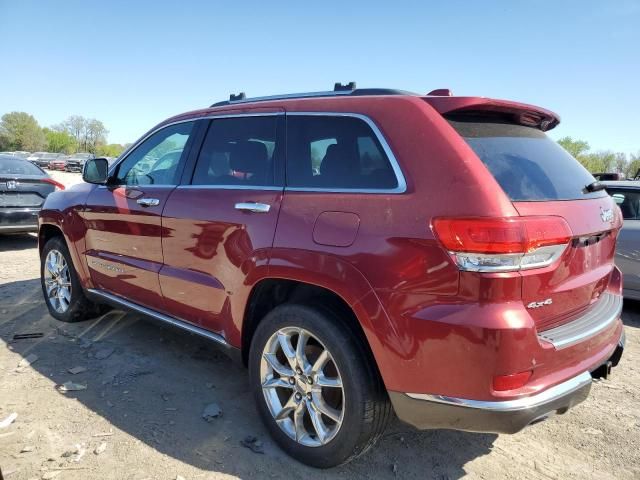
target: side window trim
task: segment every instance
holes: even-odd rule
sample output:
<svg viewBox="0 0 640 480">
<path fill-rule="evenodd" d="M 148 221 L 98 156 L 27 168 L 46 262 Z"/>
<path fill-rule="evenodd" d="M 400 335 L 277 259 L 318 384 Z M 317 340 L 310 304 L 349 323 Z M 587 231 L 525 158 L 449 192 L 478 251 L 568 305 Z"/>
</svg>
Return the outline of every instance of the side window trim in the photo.
<svg viewBox="0 0 640 480">
<path fill-rule="evenodd" d="M 180 184 L 184 170 L 190 156 L 194 138 L 198 132 L 198 118 L 191 118 L 182 120 L 163 125 L 149 132 L 128 148 L 120 159 L 112 165 L 108 173 L 110 179 L 118 172 L 120 167 L 134 151 L 148 139 L 157 133 L 167 128 L 183 123 L 193 122 L 194 125 L 181 155 L 181 160 L 184 158 L 179 167 L 181 170 L 179 175 L 177 175 L 178 180 L 178 184 L 153 184 L 152 187 L 175 187 Z M 98 188 L 112 188 L 115 186 L 126 186 L 122 184 L 114 184 L 107 186 L 102 185 Z"/>
<path fill-rule="evenodd" d="M 291 112 L 287 111 L 285 116 L 314 116 L 337 117 L 346 117 L 355 118 L 364 121 L 368 126 L 376 137 L 389 161 L 397 181 L 397 186 L 391 189 L 379 188 L 333 188 L 311 187 L 291 187 L 285 184 L 285 191 L 296 192 L 315 192 L 338 193 L 352 193 L 356 194 L 360 193 L 371 194 L 401 194 L 406 192 L 407 188 L 406 180 L 403 172 L 391 148 L 386 139 L 374 121 L 366 115 L 358 113 L 346 112 Z"/>
<path fill-rule="evenodd" d="M 178 188 L 185 189 L 209 189 L 232 190 L 247 190 L 280 191 L 284 190 L 284 171 L 285 165 L 283 152 L 285 148 L 275 149 L 276 155 L 272 164 L 275 185 L 238 185 L 222 184 L 216 185 L 212 184 L 200 185 L 192 183 L 198 161 L 208 132 L 214 120 L 233 118 L 262 117 L 276 117 L 276 144 L 285 145 L 285 114 L 282 110 L 274 112 L 260 112 L 233 114 L 228 114 L 212 115 L 201 118 L 202 122 L 201 130 L 196 133 L 199 135 L 198 143 L 194 143 L 192 151 L 188 160 L 189 168 L 184 170 L 182 181 Z"/>
</svg>

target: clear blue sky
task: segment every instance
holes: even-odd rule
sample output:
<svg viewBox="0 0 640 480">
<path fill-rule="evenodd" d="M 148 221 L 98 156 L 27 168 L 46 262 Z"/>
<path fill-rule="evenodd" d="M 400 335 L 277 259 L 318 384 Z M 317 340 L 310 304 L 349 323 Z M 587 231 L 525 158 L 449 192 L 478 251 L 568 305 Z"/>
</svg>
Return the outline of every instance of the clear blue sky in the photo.
<svg viewBox="0 0 640 480">
<path fill-rule="evenodd" d="M 167 1 L 58 1 L 0 0 L 0 113 L 16 110 L 31 112 L 44 127 L 76 114 L 99 119 L 108 127 L 110 142 L 131 142 L 156 123 L 173 114 L 211 104 L 241 90 L 252 96 L 331 89 L 334 82 L 355 80 L 362 87 L 392 87 L 423 92 L 439 87 L 450 87 L 455 94 L 508 98 L 551 108 L 563 118 L 553 137 L 568 135 L 588 140 L 594 149 L 609 149 L 627 152 L 640 152 L 640 1 L 429 1 L 409 2 L 339 1 L 307 2 L 263 1 L 259 2 Z"/>
</svg>

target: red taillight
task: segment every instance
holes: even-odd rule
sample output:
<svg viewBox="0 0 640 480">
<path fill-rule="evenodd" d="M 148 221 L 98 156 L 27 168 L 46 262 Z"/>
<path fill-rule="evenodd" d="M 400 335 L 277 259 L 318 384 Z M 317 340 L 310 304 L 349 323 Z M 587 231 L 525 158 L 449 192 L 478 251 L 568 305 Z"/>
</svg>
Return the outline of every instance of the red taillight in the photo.
<svg viewBox="0 0 640 480">
<path fill-rule="evenodd" d="M 64 190 L 65 188 L 66 187 L 62 184 L 56 181 L 51 178 L 45 178 L 41 180 L 45 183 L 47 183 L 53 185 L 57 188 L 55 189 Z"/>
<path fill-rule="evenodd" d="M 514 390 L 523 387 L 528 381 L 532 375 L 533 371 L 527 371 L 508 375 L 498 375 L 493 378 L 493 390 L 498 391 L 503 391 Z"/>
<path fill-rule="evenodd" d="M 545 217 L 537 217 L 473 218 L 438 218 L 433 220 L 433 228 L 439 239 L 449 252 L 461 252 L 495 254 L 527 253 L 544 246 L 567 244 L 571 237 L 571 232 L 564 218 L 551 216 Z"/>
<path fill-rule="evenodd" d="M 480 272 L 506 272 L 545 267 L 554 263 L 563 253 L 571 238 L 571 231 L 564 218 L 552 216 L 531 216 L 529 217 L 515 217 L 493 218 L 485 217 L 463 218 L 436 218 L 433 222 L 433 230 L 440 241 L 449 252 L 456 263 L 461 270 Z"/>
</svg>

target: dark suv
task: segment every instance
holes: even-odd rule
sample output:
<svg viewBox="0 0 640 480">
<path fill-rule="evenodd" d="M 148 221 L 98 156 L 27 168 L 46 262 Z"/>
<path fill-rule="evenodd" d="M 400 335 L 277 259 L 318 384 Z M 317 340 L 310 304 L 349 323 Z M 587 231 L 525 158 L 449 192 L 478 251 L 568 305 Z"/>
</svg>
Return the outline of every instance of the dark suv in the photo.
<svg viewBox="0 0 640 480">
<path fill-rule="evenodd" d="M 560 122 L 554 113 L 531 105 L 476 97 L 454 97 L 445 89 L 422 95 L 387 89 L 361 89 L 339 85 L 331 92 L 248 99 L 242 94 L 208 108 L 174 116 L 150 130 L 109 168 L 105 159 L 88 160 L 83 173 L 85 183 L 49 197 L 39 219 L 42 286 L 50 313 L 61 321 L 79 321 L 92 317 L 101 303 L 135 311 L 208 338 L 247 365 L 259 413 L 276 441 L 292 456 L 312 466 L 329 467 L 351 460 L 375 444 L 392 414 L 421 429 L 446 428 L 472 431 L 514 433 L 556 412 L 563 413 L 587 397 L 593 377 L 607 376 L 623 354 L 621 276 L 613 261 L 621 213 L 585 168 L 544 134 Z"/>
</svg>

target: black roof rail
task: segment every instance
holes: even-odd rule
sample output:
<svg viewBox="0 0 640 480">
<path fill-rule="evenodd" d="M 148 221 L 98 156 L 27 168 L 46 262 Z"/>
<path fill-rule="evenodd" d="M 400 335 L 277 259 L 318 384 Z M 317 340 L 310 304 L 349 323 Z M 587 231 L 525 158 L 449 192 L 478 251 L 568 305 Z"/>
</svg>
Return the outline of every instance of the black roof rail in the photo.
<svg viewBox="0 0 640 480">
<path fill-rule="evenodd" d="M 222 101 L 212 104 L 209 108 L 235 104 L 261 102 L 265 101 L 295 99 L 321 97 L 348 96 L 371 96 L 394 95 L 408 95 L 417 96 L 417 93 L 402 90 L 385 88 L 367 88 L 357 89 L 354 81 L 347 84 L 336 83 L 333 91 L 309 92 L 268 96 L 261 97 L 247 98 L 243 91 L 237 95 L 230 95 L 229 100 Z"/>
</svg>

